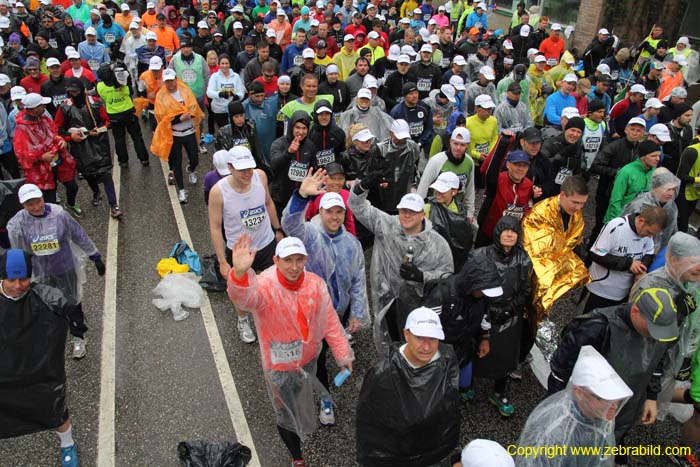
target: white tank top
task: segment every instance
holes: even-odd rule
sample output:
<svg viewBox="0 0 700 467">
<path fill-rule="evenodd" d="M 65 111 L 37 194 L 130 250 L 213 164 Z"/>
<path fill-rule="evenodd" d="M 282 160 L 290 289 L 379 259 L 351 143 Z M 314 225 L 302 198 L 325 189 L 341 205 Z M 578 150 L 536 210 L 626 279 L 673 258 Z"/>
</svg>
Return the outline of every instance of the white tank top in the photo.
<svg viewBox="0 0 700 467">
<path fill-rule="evenodd" d="M 249 191 L 245 193 L 238 193 L 230 185 L 227 176 L 217 183 L 222 194 L 223 202 L 223 224 L 228 248 L 232 249 L 237 239 L 245 232 L 252 236 L 251 248 L 262 249 L 275 239 L 267 210 L 265 205 L 266 193 L 256 170 L 253 175 Z"/>
</svg>

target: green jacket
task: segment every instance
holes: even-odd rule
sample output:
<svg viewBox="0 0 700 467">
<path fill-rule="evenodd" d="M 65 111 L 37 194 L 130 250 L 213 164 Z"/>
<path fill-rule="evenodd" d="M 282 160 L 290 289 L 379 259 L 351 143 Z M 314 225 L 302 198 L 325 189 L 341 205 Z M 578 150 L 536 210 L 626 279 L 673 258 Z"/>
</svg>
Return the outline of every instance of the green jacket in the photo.
<svg viewBox="0 0 700 467">
<path fill-rule="evenodd" d="M 97 87 L 97 91 L 100 97 L 104 101 L 107 114 L 118 114 L 129 110 L 134 107 L 130 94 L 130 90 L 128 86 L 121 86 L 117 88 L 107 85 L 103 82 L 98 82 Z"/>
<path fill-rule="evenodd" d="M 622 167 L 616 175 L 609 204 L 604 220 L 606 223 L 616 217 L 620 216 L 624 207 L 636 197 L 640 194 L 649 190 L 651 177 L 654 169 L 647 169 L 637 157 L 633 162 L 629 163 Z"/>
</svg>

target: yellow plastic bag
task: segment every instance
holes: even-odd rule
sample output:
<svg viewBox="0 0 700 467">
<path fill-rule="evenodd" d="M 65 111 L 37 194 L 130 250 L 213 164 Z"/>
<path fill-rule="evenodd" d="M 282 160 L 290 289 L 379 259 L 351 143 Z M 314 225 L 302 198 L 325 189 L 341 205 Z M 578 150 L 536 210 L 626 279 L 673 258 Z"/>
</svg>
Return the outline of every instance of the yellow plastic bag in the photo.
<svg viewBox="0 0 700 467">
<path fill-rule="evenodd" d="M 173 273 L 184 273 L 189 272 L 189 266 L 185 264 L 179 264 L 175 258 L 170 257 L 168 258 L 163 258 L 158 262 L 157 266 L 157 270 L 161 278 L 168 274 Z"/>
</svg>

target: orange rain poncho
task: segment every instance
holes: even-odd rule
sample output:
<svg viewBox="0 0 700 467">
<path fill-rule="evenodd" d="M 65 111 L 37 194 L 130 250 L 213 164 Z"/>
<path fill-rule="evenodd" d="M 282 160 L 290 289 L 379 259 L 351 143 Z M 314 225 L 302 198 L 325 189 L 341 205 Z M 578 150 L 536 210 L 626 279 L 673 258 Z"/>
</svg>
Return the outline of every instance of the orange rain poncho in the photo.
<svg viewBox="0 0 700 467">
<path fill-rule="evenodd" d="M 590 276 L 583 262 L 574 252 L 574 248 L 582 242 L 584 227 L 583 213 L 579 211 L 571 217 L 566 232 L 563 231 L 563 222 L 559 205 L 559 197 L 555 196 L 537 203 L 523 220 L 523 246 L 530 256 L 533 266 L 533 302 L 536 313 L 534 325 L 542 321 L 555 301 L 575 287 L 587 284 L 590 280 Z"/>
<path fill-rule="evenodd" d="M 194 127 L 197 133 L 197 140 L 199 140 L 200 134 L 199 127 L 204 115 L 199 106 L 196 99 L 190 89 L 181 81 L 177 79 L 178 90 L 184 101 L 184 105 L 179 103 L 172 96 L 165 85 L 157 92 L 155 103 L 155 116 L 158 123 L 153 137 L 150 149 L 153 154 L 167 162 L 173 142 L 172 122 L 175 117 L 184 113 L 189 112 L 194 120 Z"/>
</svg>

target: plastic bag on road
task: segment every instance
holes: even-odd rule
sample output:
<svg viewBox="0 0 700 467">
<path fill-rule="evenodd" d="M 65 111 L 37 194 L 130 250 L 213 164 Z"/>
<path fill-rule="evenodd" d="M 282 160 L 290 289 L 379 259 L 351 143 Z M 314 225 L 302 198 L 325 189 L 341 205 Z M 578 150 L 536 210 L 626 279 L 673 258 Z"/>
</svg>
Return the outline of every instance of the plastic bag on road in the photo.
<svg viewBox="0 0 700 467">
<path fill-rule="evenodd" d="M 162 311 L 169 309 L 172 311 L 175 321 L 185 320 L 189 315 L 189 311 L 183 310 L 183 306 L 190 308 L 198 308 L 202 306 L 204 298 L 204 291 L 198 283 L 196 277 L 193 273 L 185 273 L 181 274 L 169 274 L 165 276 L 152 292 L 162 297 L 153 299 L 153 304 Z"/>
<path fill-rule="evenodd" d="M 222 277 L 219 268 L 219 264 L 216 255 L 208 255 L 202 257 L 201 263 L 202 265 L 202 277 L 199 283 L 204 288 L 208 290 L 220 292 L 226 291 L 227 287 L 226 279 Z"/>
<path fill-rule="evenodd" d="M 231 442 L 215 443 L 204 441 L 192 441 L 178 443 L 178 455 L 183 467 L 243 467 L 247 465 L 251 458 L 251 451 L 248 447 L 236 442 Z"/>
<path fill-rule="evenodd" d="M 175 258 L 179 264 L 188 266 L 189 270 L 200 276 L 202 275 L 202 269 L 199 256 L 195 251 L 191 249 L 185 240 L 182 240 L 174 244 L 169 257 Z"/>
</svg>

